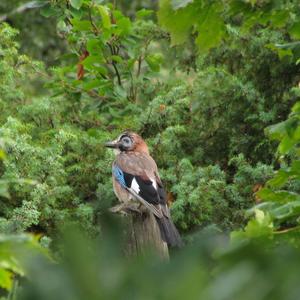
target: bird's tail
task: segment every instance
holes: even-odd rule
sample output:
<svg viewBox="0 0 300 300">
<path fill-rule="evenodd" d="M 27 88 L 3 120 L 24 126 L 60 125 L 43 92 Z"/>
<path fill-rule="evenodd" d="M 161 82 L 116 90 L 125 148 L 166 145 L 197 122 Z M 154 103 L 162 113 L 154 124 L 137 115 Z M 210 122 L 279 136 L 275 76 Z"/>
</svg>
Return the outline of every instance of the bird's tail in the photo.
<svg viewBox="0 0 300 300">
<path fill-rule="evenodd" d="M 177 230 L 174 224 L 171 219 L 166 217 L 158 218 L 156 217 L 157 222 L 159 227 L 162 239 L 169 245 L 167 246 L 176 247 L 182 247 L 183 245 L 183 243 L 178 231 Z"/>
</svg>

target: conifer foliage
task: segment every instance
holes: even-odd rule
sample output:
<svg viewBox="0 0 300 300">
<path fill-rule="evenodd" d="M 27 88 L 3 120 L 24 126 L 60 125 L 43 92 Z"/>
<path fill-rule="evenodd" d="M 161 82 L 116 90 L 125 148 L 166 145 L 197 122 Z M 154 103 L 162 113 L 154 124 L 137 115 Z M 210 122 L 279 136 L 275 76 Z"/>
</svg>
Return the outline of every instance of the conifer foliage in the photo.
<svg viewBox="0 0 300 300">
<path fill-rule="evenodd" d="M 3 299 L 56 299 L 62 295 L 67 299 L 198 299 L 282 299 L 295 299 L 298 286 L 298 262 L 300 197 L 299 154 L 300 125 L 299 86 L 299 6 L 297 1 L 230 1 L 162 0 L 158 2 L 135 1 L 63 0 L 55 1 L 39 0 L 30 5 L 40 13 L 37 19 L 25 18 L 16 10 L 7 13 L 7 21 L 19 28 L 15 29 L 7 23 L 0 22 L 0 286 Z M 120 228 L 106 213 L 116 200 L 112 191 L 111 172 L 112 153 L 105 150 L 104 142 L 116 138 L 125 128 L 137 131 L 145 138 L 159 167 L 174 221 L 186 240 L 187 247 L 180 252 L 168 266 L 154 259 L 125 259 L 121 253 Z M 46 20 L 33 43 L 25 38 L 26 24 L 32 29 L 39 20 Z M 49 41 L 55 41 L 57 48 L 45 52 L 44 30 L 49 31 Z M 288 296 L 280 281 L 288 284 L 292 297 Z M 285 267 L 287 276 L 280 278 L 281 269 Z M 278 259 L 282 255 L 287 260 L 285 265 Z M 252 286 L 260 286 L 260 292 L 255 291 Z"/>
</svg>

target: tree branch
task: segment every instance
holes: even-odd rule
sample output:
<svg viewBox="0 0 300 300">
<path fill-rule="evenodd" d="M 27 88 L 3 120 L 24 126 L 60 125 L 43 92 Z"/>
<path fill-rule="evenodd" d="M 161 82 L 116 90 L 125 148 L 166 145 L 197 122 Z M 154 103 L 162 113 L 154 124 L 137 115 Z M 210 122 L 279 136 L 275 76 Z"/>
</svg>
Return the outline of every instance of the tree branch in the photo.
<svg viewBox="0 0 300 300">
<path fill-rule="evenodd" d="M 28 10 L 39 8 L 45 5 L 45 3 L 37 3 L 37 1 L 31 1 L 26 3 L 25 3 L 8 13 L 0 16 L 0 22 L 6 21 L 9 17 L 16 14 L 20 14 Z"/>
</svg>

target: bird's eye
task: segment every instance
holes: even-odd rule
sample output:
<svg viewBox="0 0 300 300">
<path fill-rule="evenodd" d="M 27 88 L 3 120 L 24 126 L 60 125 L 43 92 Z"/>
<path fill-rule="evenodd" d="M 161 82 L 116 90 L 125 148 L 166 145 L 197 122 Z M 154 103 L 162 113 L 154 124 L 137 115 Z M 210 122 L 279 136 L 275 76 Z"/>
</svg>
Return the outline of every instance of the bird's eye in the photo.
<svg viewBox="0 0 300 300">
<path fill-rule="evenodd" d="M 130 146 L 132 143 L 131 139 L 128 137 L 123 137 L 122 139 L 122 143 L 126 146 Z"/>
</svg>

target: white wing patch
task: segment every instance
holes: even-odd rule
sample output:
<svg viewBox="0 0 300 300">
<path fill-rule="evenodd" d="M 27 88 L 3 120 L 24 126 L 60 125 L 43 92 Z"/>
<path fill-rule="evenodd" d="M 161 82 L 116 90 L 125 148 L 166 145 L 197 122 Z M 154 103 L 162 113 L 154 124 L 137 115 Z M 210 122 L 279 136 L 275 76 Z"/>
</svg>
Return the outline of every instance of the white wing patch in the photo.
<svg viewBox="0 0 300 300">
<path fill-rule="evenodd" d="M 139 194 L 140 190 L 139 184 L 137 182 L 135 178 L 133 178 L 131 185 L 131 187 L 130 188 L 135 192 L 138 194 Z"/>
<path fill-rule="evenodd" d="M 157 184 L 155 179 L 151 179 L 150 177 L 150 179 L 152 183 L 152 185 L 155 189 L 156 191 L 157 189 Z"/>
</svg>

